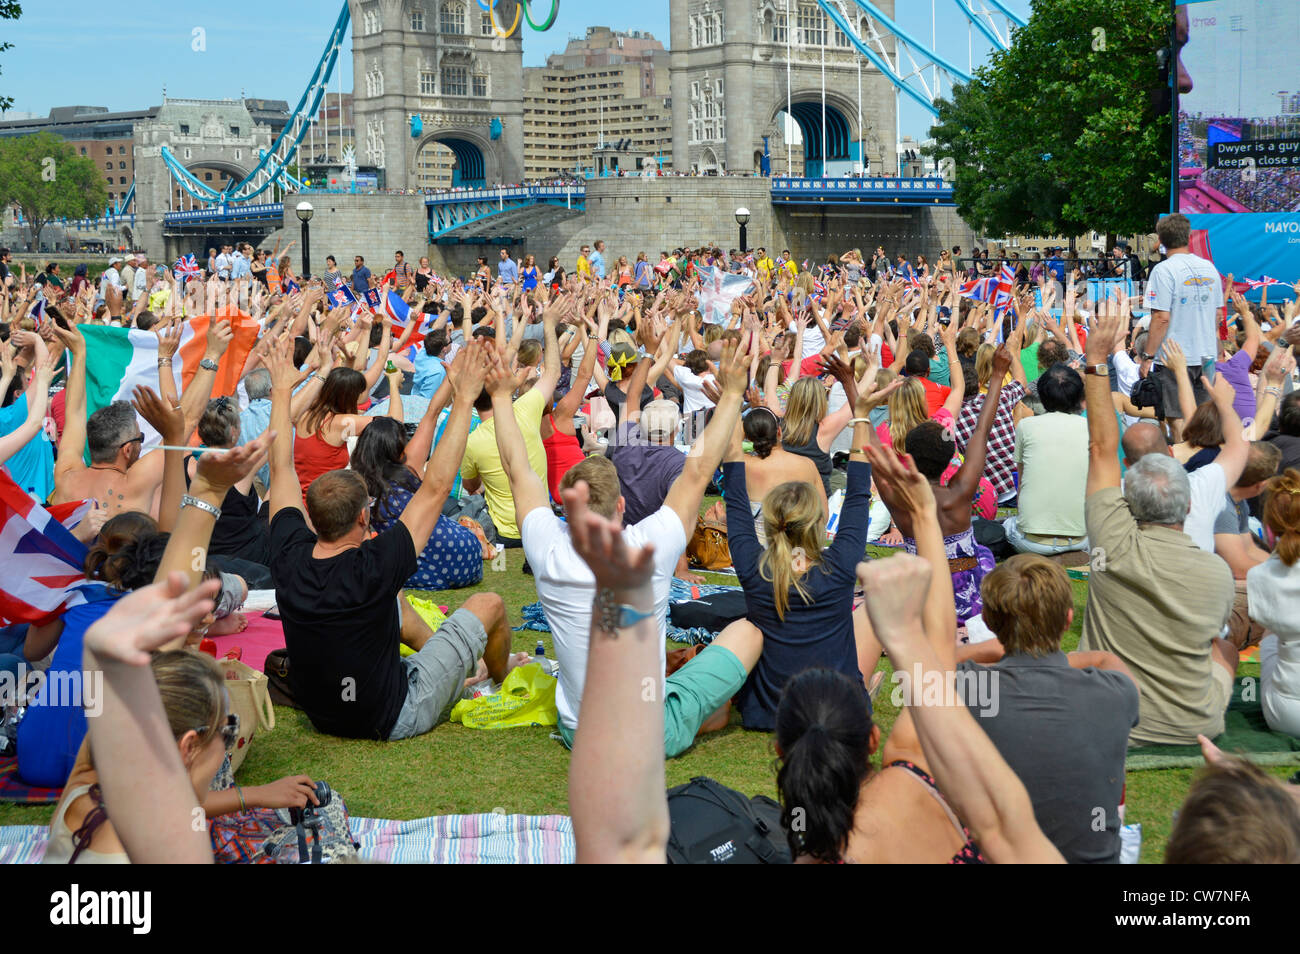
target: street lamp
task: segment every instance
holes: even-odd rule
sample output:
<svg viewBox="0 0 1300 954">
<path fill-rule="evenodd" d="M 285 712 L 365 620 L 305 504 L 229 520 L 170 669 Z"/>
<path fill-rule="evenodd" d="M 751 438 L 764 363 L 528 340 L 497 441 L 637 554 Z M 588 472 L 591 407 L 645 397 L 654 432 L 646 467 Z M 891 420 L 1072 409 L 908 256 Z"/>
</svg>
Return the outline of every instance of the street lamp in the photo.
<svg viewBox="0 0 1300 954">
<path fill-rule="evenodd" d="M 744 207 L 740 207 L 735 212 L 735 219 L 739 227 L 739 250 L 741 254 L 747 253 L 747 224 L 749 223 L 751 215 L 749 210 Z"/>
<path fill-rule="evenodd" d="M 314 214 L 314 208 L 308 201 L 302 201 L 296 207 L 296 213 L 302 224 L 302 278 L 304 282 L 310 275 L 309 228 L 309 223 Z"/>
</svg>

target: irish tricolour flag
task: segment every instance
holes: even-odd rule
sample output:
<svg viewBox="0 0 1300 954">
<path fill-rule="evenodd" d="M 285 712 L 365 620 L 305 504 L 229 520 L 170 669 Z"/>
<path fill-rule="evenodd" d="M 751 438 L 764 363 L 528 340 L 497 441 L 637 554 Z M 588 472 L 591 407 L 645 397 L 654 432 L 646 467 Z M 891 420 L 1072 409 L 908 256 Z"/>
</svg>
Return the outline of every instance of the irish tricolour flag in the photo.
<svg viewBox="0 0 1300 954">
<path fill-rule="evenodd" d="M 136 386 L 144 385 L 159 391 L 158 338 L 153 332 L 99 325 L 79 325 L 87 346 L 87 415 L 117 400 L 131 401 Z M 249 353 L 257 341 L 259 324 L 245 313 L 230 316 L 234 338 L 220 361 L 212 398 L 233 395 Z M 208 326 L 214 319 L 210 316 L 197 316 L 186 321 L 172 371 L 179 396 L 193 378 L 205 353 Z M 159 434 L 141 418 L 140 425 L 145 437 L 145 450 L 158 445 Z"/>
</svg>

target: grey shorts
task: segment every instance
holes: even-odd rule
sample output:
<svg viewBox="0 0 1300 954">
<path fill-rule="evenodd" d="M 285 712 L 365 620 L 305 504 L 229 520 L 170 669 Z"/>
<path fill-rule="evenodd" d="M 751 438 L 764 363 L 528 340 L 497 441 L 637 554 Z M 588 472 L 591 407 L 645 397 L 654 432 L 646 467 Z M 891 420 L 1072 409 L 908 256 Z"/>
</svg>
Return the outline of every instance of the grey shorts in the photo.
<svg viewBox="0 0 1300 954">
<path fill-rule="evenodd" d="M 1161 389 L 1163 408 L 1166 418 L 1178 419 L 1182 417 L 1178 394 L 1178 382 L 1173 370 L 1161 365 L 1155 365 L 1152 370 Z M 1211 399 L 1205 384 L 1203 368 L 1198 365 L 1188 367 L 1186 372 L 1191 380 L 1195 400 L 1198 405 Z"/>
<path fill-rule="evenodd" d="M 388 739 L 397 740 L 421 735 L 447 719 L 453 707 L 461 698 L 465 680 L 473 675 L 487 643 L 487 632 L 478 617 L 463 607 L 448 617 L 420 651 L 401 659 L 408 682 L 407 697 Z"/>
</svg>

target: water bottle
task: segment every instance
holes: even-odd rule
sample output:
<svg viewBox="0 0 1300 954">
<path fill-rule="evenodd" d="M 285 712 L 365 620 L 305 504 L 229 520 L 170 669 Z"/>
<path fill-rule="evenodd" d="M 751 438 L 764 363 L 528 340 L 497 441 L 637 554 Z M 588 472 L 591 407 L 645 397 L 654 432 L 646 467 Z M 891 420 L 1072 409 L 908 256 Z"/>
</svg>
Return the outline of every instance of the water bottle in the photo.
<svg viewBox="0 0 1300 954">
<path fill-rule="evenodd" d="M 558 662 L 550 659 L 546 656 L 543 642 L 539 640 L 533 655 L 533 661 L 539 664 L 544 672 L 554 677 L 558 677 Z"/>
</svg>

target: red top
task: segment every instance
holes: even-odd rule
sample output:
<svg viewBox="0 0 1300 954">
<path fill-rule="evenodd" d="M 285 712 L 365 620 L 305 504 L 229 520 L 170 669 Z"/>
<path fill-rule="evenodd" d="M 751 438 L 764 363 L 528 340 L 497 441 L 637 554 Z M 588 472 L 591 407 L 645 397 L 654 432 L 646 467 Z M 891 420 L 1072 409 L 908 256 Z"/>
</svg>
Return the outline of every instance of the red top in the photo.
<svg viewBox="0 0 1300 954">
<path fill-rule="evenodd" d="M 294 464 L 304 498 L 310 485 L 317 477 L 334 470 L 346 469 L 349 463 L 349 456 L 346 444 L 336 447 L 330 444 L 317 435 L 305 436 L 297 435 L 294 444 Z"/>
<path fill-rule="evenodd" d="M 584 460 L 585 456 L 575 435 L 566 434 L 558 431 L 552 414 L 547 416 L 553 430 L 551 436 L 544 438 L 543 443 L 547 458 L 547 473 L 548 487 L 554 502 L 560 503 L 559 489 L 560 481 L 571 468 Z"/>
</svg>

